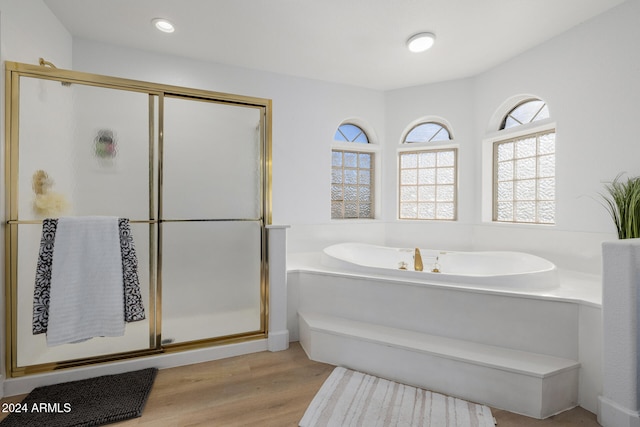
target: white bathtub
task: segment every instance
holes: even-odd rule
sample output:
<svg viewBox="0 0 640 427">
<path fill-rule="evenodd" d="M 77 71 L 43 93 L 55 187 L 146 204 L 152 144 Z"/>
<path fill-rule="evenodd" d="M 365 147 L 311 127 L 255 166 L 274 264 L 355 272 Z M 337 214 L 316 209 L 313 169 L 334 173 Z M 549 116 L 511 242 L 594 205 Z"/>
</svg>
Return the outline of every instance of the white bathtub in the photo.
<svg viewBox="0 0 640 427">
<path fill-rule="evenodd" d="M 420 248 L 421 255 L 424 267 L 423 271 L 414 271 L 414 248 L 394 248 L 358 243 L 343 243 L 326 247 L 322 253 L 322 261 L 323 265 L 359 273 L 382 275 L 429 282 L 457 284 L 486 288 L 522 290 L 544 290 L 558 287 L 557 268 L 553 263 L 543 258 L 530 254 L 518 252 L 494 251 L 473 252 L 443 251 Z M 432 272 L 437 261 L 440 272 Z M 407 270 L 400 268 L 403 262 Z"/>
</svg>

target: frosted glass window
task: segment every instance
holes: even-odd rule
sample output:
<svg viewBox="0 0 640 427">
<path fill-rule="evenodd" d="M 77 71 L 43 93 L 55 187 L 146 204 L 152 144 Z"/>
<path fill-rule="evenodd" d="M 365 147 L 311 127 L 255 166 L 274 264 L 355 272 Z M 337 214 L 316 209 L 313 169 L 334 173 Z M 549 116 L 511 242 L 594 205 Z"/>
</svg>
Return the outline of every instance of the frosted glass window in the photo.
<svg viewBox="0 0 640 427">
<path fill-rule="evenodd" d="M 448 130 L 444 125 L 434 122 L 425 122 L 427 123 L 422 123 L 412 128 L 405 138 L 405 143 L 434 142 L 451 140 L 450 132 Z"/>
<path fill-rule="evenodd" d="M 494 220 L 501 222 L 552 224 L 555 222 L 555 129 L 502 142 L 494 143 Z"/>
<path fill-rule="evenodd" d="M 369 141 L 367 136 L 363 129 L 357 126 L 352 124 L 347 123 L 341 125 L 336 131 L 334 138 L 335 141 L 344 142 L 349 142 L 362 143 L 366 144 L 370 142 Z"/>
<path fill-rule="evenodd" d="M 505 117 L 500 128 L 502 130 L 549 118 L 549 112 L 548 107 L 544 101 L 536 99 L 529 100 L 522 103 L 513 108 Z"/>
<path fill-rule="evenodd" d="M 19 177 L 19 219 L 24 220 L 39 220 L 46 216 L 107 215 L 139 219 L 148 217 L 149 209 L 149 185 L 148 181 L 149 149 L 149 98 L 148 94 L 77 84 L 63 86 L 58 81 L 24 77 L 20 79 Z M 43 170 L 51 181 L 51 192 L 67 203 L 59 203 L 67 208 L 55 212 L 36 208 L 36 195 L 32 186 L 33 177 L 37 170 Z M 52 205 L 56 199 L 42 199 L 42 206 Z"/>
<path fill-rule="evenodd" d="M 261 229 L 259 221 L 197 221 L 193 222 L 163 222 L 162 311 L 162 337 L 165 342 L 180 343 L 215 337 L 221 337 L 261 330 Z"/>
<path fill-rule="evenodd" d="M 261 149 L 259 128 L 261 109 L 248 106 L 222 104 L 182 98 L 165 97 L 164 107 L 163 184 L 163 213 L 165 218 L 174 219 L 198 218 L 203 219 L 258 219 L 261 215 L 261 190 L 260 181 Z"/>
<path fill-rule="evenodd" d="M 457 196 L 457 149 L 444 149 L 415 152 L 400 152 L 399 165 L 400 198 L 399 215 L 400 219 L 433 220 L 456 220 Z"/>
<path fill-rule="evenodd" d="M 374 153 L 333 150 L 332 155 L 331 210 L 331 219 L 361 218 L 374 218 L 373 202 L 374 191 L 373 176 Z"/>
</svg>

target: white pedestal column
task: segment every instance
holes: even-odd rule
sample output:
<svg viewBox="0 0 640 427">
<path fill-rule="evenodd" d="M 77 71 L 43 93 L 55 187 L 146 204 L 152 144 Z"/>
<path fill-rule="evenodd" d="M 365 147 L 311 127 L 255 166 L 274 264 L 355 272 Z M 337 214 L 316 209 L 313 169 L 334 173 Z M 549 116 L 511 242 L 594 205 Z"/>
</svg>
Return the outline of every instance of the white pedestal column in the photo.
<svg viewBox="0 0 640 427">
<path fill-rule="evenodd" d="M 269 278 L 269 327 L 267 347 L 271 351 L 277 351 L 286 350 L 289 346 L 289 332 L 287 328 L 287 285 L 286 262 L 286 230 L 290 226 L 274 225 L 267 226 L 268 232 L 268 256 Z"/>
<path fill-rule="evenodd" d="M 640 405 L 638 389 L 639 385 L 639 336 L 638 325 L 640 302 L 640 239 L 626 239 L 603 244 L 603 372 L 603 393 L 599 400 L 598 422 L 605 427 L 640 427 L 639 409 Z"/>
</svg>

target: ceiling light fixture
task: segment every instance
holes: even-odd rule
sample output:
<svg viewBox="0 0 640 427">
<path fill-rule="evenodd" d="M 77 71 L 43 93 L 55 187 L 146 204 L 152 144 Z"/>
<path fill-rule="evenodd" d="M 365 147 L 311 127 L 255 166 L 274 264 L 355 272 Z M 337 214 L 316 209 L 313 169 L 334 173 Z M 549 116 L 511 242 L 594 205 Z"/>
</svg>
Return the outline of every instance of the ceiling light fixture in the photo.
<svg viewBox="0 0 640 427">
<path fill-rule="evenodd" d="M 428 32 L 423 32 L 414 35 L 410 37 L 407 41 L 407 46 L 410 51 L 416 53 L 425 51 L 432 47 L 435 41 L 435 34 Z"/>
<path fill-rule="evenodd" d="M 176 30 L 175 29 L 172 23 L 167 20 L 163 18 L 156 18 L 152 20 L 153 25 L 159 30 L 163 32 L 170 33 L 174 32 Z"/>
</svg>

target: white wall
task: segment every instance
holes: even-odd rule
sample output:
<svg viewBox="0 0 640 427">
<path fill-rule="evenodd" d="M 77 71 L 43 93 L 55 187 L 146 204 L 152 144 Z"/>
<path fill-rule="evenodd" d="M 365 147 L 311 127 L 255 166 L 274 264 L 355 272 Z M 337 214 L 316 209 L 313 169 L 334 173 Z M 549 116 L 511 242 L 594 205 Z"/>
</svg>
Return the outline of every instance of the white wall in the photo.
<svg viewBox="0 0 640 427">
<path fill-rule="evenodd" d="M 612 222 L 597 200 L 603 188 L 602 182 L 612 179 L 620 172 L 640 173 L 633 160 L 640 148 L 632 142 L 636 136 L 639 87 L 637 76 L 639 55 L 633 44 L 638 38 L 638 0 L 630 1 L 478 76 L 472 78 L 383 92 L 150 53 L 83 40 L 74 40 L 73 68 L 77 70 L 273 99 L 273 222 L 293 225 L 289 232 L 289 251 L 314 250 L 336 241 L 355 240 L 410 246 L 423 242 L 428 246 L 446 248 L 511 248 L 515 240 L 519 250 L 526 250 L 529 236 L 544 236 L 541 242 L 532 242 L 531 252 L 547 256 L 566 266 L 581 268 L 597 264 L 591 271 L 599 272 L 599 246 L 601 242 L 615 237 Z M 524 94 L 536 95 L 546 100 L 557 123 L 557 225 L 550 227 L 482 224 L 481 215 L 482 193 L 480 176 L 482 171 L 481 148 L 490 120 L 498 108 L 511 97 Z M 397 220 L 397 150 L 403 132 L 414 120 L 430 116 L 442 117 L 450 123 L 459 151 L 459 220 L 454 224 Z M 330 145 L 335 128 L 346 118 L 356 118 L 368 124 L 381 146 L 381 187 L 377 196 L 381 207 L 375 221 L 331 221 L 329 206 Z M 589 242 L 577 261 L 565 256 L 574 248 L 573 241 Z M 557 235 L 563 239 L 557 250 L 550 250 L 546 242 Z"/>
<path fill-rule="evenodd" d="M 85 40 L 74 40 L 74 70 L 238 94 L 273 99 L 273 223 L 278 224 L 315 224 L 328 222 L 330 218 L 329 194 L 330 162 L 330 147 L 337 126 L 346 118 L 358 118 L 369 124 L 378 135 L 384 135 L 384 98 L 382 93 L 372 90 L 233 67 L 105 45 Z"/>
<path fill-rule="evenodd" d="M 474 79 L 464 79 L 428 85 L 401 89 L 390 91 L 385 94 L 386 110 L 385 166 L 388 178 L 384 183 L 383 191 L 385 209 L 383 213 L 386 221 L 386 243 L 392 246 L 409 246 L 453 250 L 470 249 L 472 225 L 474 221 L 475 195 L 474 183 L 477 178 L 477 149 L 476 138 L 473 132 L 473 100 Z M 454 222 L 446 221 L 398 221 L 398 190 L 397 152 L 404 134 L 417 120 L 428 119 L 442 120 L 450 126 L 453 141 L 458 147 L 458 220 Z"/>
<path fill-rule="evenodd" d="M 41 0 L 0 0 L 1 26 L 1 49 L 2 61 L 12 61 L 33 64 L 37 64 L 40 57 L 55 64 L 58 68 L 67 68 L 71 67 L 72 39 L 70 34 Z"/>
<path fill-rule="evenodd" d="M 72 41 L 70 34 L 60 23 L 41 0 L 0 0 L 0 59 L 2 63 L 2 72 L 4 76 L 4 61 L 11 61 L 37 64 L 40 56 L 62 68 L 71 67 Z M 5 375 L 5 341 L 4 336 L 0 341 L 0 372 Z M 0 297 L 0 330 L 5 330 L 4 300 L 4 291 Z M 0 199 L 0 219 L 3 225 L 7 219 L 5 212 L 5 201 L 4 196 Z M 5 102 L 0 102 L 0 114 L 4 126 L 5 108 Z M 0 261 L 4 266 L 5 254 L 3 244 L 0 250 Z M 5 89 L 3 83 L 0 87 L 0 99 L 5 100 Z M 4 150 L 0 150 L 0 164 L 5 165 Z M 0 230 L 0 239 L 4 241 L 4 226 Z M 4 132 L 1 132 L 0 139 L 4 148 Z M 4 290 L 4 273 L 0 279 Z M 0 375 L 0 397 L 3 393 Z"/>
<path fill-rule="evenodd" d="M 387 131 L 385 143 L 386 154 L 384 166 L 394 173 L 385 181 L 383 190 L 386 196 L 384 219 L 391 222 L 397 218 L 398 205 L 397 190 L 398 185 L 397 164 L 397 150 L 401 145 L 401 139 L 413 122 L 427 117 L 444 119 L 450 127 L 454 143 L 458 144 L 459 192 L 458 223 L 465 224 L 474 221 L 475 198 L 473 184 L 476 177 L 476 145 L 473 130 L 474 115 L 473 104 L 473 96 L 474 82 L 472 78 L 390 91 L 385 94 Z"/>
<path fill-rule="evenodd" d="M 474 245 L 480 248 L 513 246 L 549 257 L 562 266 L 598 273 L 601 269 L 601 242 L 616 239 L 614 225 L 605 209 L 599 203 L 599 194 L 604 192 L 604 183 L 612 180 L 621 171 L 633 176 L 640 174 L 640 165 L 637 161 L 640 147 L 635 141 L 640 130 L 637 118 L 640 113 L 640 82 L 637 77 L 640 69 L 640 54 L 635 43 L 640 37 L 640 1 L 630 0 L 621 5 L 477 77 L 475 84 L 475 132 L 479 143 L 485 134 L 492 115 L 508 99 L 516 95 L 533 94 L 547 101 L 552 118 L 556 121 L 556 168 L 557 192 L 556 225 L 551 227 L 514 227 L 486 224 L 476 229 Z M 476 212 L 480 212 L 481 199 L 476 199 Z M 480 183 L 476 184 L 476 192 L 481 195 Z"/>
<path fill-rule="evenodd" d="M 486 131 L 492 114 L 506 100 L 514 95 L 534 94 L 547 101 L 552 118 L 557 121 L 557 198 L 556 229 L 589 232 L 609 232 L 615 230 L 605 210 L 594 200 L 603 189 L 602 181 L 611 181 L 618 173 L 640 174 L 640 165 L 636 160 L 640 154 L 640 145 L 635 142 L 640 129 L 638 125 L 640 86 L 638 75 L 640 68 L 640 52 L 636 44 L 640 36 L 640 1 L 631 0 L 477 77 L 475 84 L 475 132 L 478 143 Z"/>
<path fill-rule="evenodd" d="M 336 128 L 344 119 L 351 118 L 368 125 L 366 129 L 380 139 L 384 138 L 384 94 L 378 91 L 198 61 L 167 56 L 97 43 L 86 40 L 74 40 L 74 70 L 190 87 L 228 93 L 273 99 L 273 187 L 273 223 L 292 225 L 288 232 L 289 248 L 294 251 L 316 250 L 336 241 L 379 239 L 375 241 L 382 244 L 384 232 L 379 222 L 363 221 L 356 226 L 352 223 L 330 223 L 330 174 L 331 146 Z M 377 171 L 384 178 L 385 170 Z"/>
<path fill-rule="evenodd" d="M 450 121 L 459 146 L 459 221 L 455 224 L 419 223 L 394 221 L 396 205 L 389 202 L 385 218 L 393 223 L 387 225 L 387 241 L 395 245 L 404 243 L 398 236 L 406 236 L 415 241 L 421 238 L 439 246 L 466 246 L 476 249 L 511 249 L 528 251 L 548 257 L 563 267 L 599 273 L 601 269 L 600 246 L 602 242 L 616 238 L 612 221 L 598 200 L 604 190 L 603 183 L 612 180 L 619 172 L 640 175 L 640 145 L 636 143 L 639 134 L 640 98 L 640 52 L 635 45 L 640 35 L 640 1 L 630 0 L 621 5 L 533 49 L 474 78 L 395 90 L 386 93 L 386 159 L 387 175 L 395 175 L 395 148 L 403 128 L 420 116 L 440 116 Z M 482 193 L 482 141 L 493 129 L 488 128 L 497 110 L 512 97 L 526 94 L 538 96 L 547 101 L 552 117 L 557 122 L 557 200 L 556 225 L 548 227 L 524 225 L 483 223 L 481 215 L 483 199 L 492 195 Z M 387 201 L 394 200 L 395 179 L 386 182 L 384 190 Z"/>
</svg>

